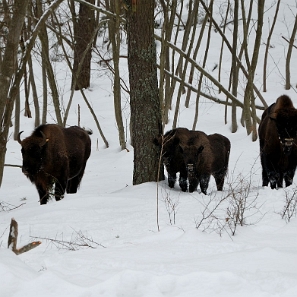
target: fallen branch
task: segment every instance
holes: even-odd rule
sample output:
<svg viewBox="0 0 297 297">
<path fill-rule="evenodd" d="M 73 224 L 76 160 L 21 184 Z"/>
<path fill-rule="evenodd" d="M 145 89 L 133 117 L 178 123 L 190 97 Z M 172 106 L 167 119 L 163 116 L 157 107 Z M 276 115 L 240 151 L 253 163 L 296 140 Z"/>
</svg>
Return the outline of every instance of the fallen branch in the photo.
<svg viewBox="0 0 297 297">
<path fill-rule="evenodd" d="M 101 244 L 96 242 L 91 238 L 86 237 L 81 231 L 75 231 L 73 235 L 71 240 L 68 241 L 63 239 L 59 239 L 35 237 L 31 236 L 31 238 L 35 239 L 39 239 L 48 241 L 54 245 L 59 249 L 64 249 L 72 251 L 80 250 L 78 249 L 82 248 L 90 248 L 94 249 L 98 246 L 105 248 L 107 248 Z"/>
<path fill-rule="evenodd" d="M 17 206 L 15 206 L 13 205 L 2 201 L 1 203 L 0 201 L 0 212 L 3 211 L 7 211 L 7 212 L 18 208 L 26 204 L 27 203 L 23 203 Z"/>
<path fill-rule="evenodd" d="M 42 243 L 39 241 L 35 241 L 28 244 L 18 249 L 17 246 L 18 228 L 18 224 L 15 219 L 12 218 L 11 220 L 10 229 L 8 240 L 8 248 L 14 252 L 17 255 L 21 254 L 30 250 L 40 245 Z"/>
</svg>

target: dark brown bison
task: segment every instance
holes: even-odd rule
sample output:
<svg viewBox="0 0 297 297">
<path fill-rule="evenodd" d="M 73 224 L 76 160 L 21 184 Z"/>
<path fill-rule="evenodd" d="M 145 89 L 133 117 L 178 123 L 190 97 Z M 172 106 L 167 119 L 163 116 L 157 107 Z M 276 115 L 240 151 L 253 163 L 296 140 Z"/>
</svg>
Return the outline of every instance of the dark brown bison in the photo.
<svg viewBox="0 0 297 297">
<path fill-rule="evenodd" d="M 174 188 L 176 180 L 176 175 L 178 172 L 180 173 L 179 178 L 179 185 L 182 191 L 187 191 L 187 170 L 184 161 L 182 152 L 180 148 L 180 143 L 186 141 L 190 136 L 190 131 L 186 128 L 176 128 L 165 133 L 163 137 L 161 136 L 154 140 L 155 144 L 158 145 L 163 146 L 162 151 L 162 160 L 168 174 L 168 184 L 170 188 Z"/>
<path fill-rule="evenodd" d="M 217 190 L 221 191 L 223 189 L 224 181 L 227 172 L 231 145 L 229 139 L 222 135 L 218 134 L 207 135 L 203 132 L 199 131 L 192 131 L 192 137 L 185 143 L 181 143 L 180 147 L 183 153 L 184 162 L 185 162 L 188 174 L 189 188 L 189 192 L 193 192 L 197 189 L 198 183 L 203 194 L 207 194 L 210 177 L 212 174 L 215 179 Z"/>
<path fill-rule="evenodd" d="M 93 133 L 76 126 L 72 126 L 68 128 L 64 128 L 54 124 L 48 124 L 37 127 L 30 136 L 21 141 L 20 138 L 21 131 L 19 134 L 18 140 L 22 147 L 21 151 L 23 159 L 22 172 L 28 177 L 31 182 L 35 184 L 40 198 L 40 204 L 46 204 L 48 200 L 51 189 L 55 186 L 54 195 L 56 200 L 63 198 L 66 189 L 66 193 L 76 193 L 84 173 L 86 164 L 91 152 L 91 141 L 89 136 Z"/>
<path fill-rule="evenodd" d="M 278 98 L 276 102 L 267 108 L 263 113 L 259 127 L 260 154 L 262 169 L 262 185 L 267 187 L 269 183 L 272 190 L 283 186 L 283 180 L 285 180 L 286 187 L 292 184 L 297 162 L 297 109 L 295 109 L 290 98 L 285 95 L 283 95 Z"/>
</svg>

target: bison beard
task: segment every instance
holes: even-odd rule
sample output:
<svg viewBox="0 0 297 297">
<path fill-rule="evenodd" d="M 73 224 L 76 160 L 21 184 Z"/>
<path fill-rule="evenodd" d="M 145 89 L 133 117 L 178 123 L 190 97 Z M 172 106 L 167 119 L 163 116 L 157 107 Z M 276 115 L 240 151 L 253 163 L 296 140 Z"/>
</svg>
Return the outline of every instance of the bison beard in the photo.
<svg viewBox="0 0 297 297">
<path fill-rule="evenodd" d="M 51 189 L 55 186 L 54 196 L 57 201 L 63 198 L 64 193 L 76 193 L 82 179 L 87 161 L 91 152 L 91 141 L 89 136 L 93 133 L 76 126 L 64 128 L 54 124 L 38 126 L 33 133 L 28 137 L 21 141 L 20 138 L 21 131 L 19 134 L 18 140 L 22 147 L 21 151 L 23 158 L 23 162 L 22 171 L 36 187 L 40 198 L 40 204 L 46 204 L 48 200 Z"/>
<path fill-rule="evenodd" d="M 295 109 L 291 100 L 288 96 L 283 95 L 278 98 L 276 102 L 267 108 L 263 113 L 259 127 L 260 154 L 262 169 L 262 186 L 268 186 L 269 182 L 271 189 L 279 188 L 283 186 L 283 179 L 285 182 L 286 187 L 292 184 L 296 168 L 297 162 L 296 133 L 297 135 L 297 109 Z"/>
</svg>

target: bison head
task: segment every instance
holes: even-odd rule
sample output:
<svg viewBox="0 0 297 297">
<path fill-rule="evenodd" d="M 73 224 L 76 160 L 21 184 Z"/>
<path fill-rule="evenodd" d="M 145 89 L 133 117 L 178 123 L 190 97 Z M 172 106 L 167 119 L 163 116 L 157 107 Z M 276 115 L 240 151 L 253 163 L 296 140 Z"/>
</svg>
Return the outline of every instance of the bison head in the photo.
<svg viewBox="0 0 297 297">
<path fill-rule="evenodd" d="M 32 136 L 28 137 L 22 141 L 21 142 L 20 136 L 23 131 L 18 134 L 18 142 L 20 143 L 22 147 L 21 151 L 23 159 L 22 171 L 32 182 L 37 173 L 41 170 L 42 166 L 42 160 L 44 152 L 45 146 L 48 140 L 42 131 L 39 132 L 41 132 L 41 136 L 40 137 Z"/>
<path fill-rule="evenodd" d="M 199 156 L 205 147 L 202 145 L 199 146 L 195 145 L 185 145 L 181 144 L 180 147 L 183 154 L 185 165 L 186 163 L 186 167 L 189 174 L 193 174 L 195 170 L 195 169 Z"/>
<path fill-rule="evenodd" d="M 297 144 L 296 142 L 297 138 L 297 110 L 293 108 L 289 109 L 279 110 L 270 115 L 270 119 L 274 121 L 275 122 L 279 138 L 281 144 L 284 152 L 285 154 L 289 154 L 291 152 L 293 145 L 296 146 Z"/>
</svg>

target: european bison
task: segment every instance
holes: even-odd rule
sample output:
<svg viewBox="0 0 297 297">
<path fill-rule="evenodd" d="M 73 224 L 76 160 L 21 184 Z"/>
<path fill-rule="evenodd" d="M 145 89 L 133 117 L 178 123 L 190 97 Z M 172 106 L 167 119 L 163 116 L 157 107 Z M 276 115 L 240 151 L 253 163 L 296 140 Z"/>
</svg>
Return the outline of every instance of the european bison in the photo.
<svg viewBox="0 0 297 297">
<path fill-rule="evenodd" d="M 227 172 L 231 145 L 229 139 L 222 135 L 218 134 L 207 135 L 203 132 L 199 131 L 192 131 L 192 137 L 185 143 L 181 143 L 180 147 L 181 147 L 188 174 L 189 186 L 189 192 L 194 192 L 197 188 L 199 183 L 201 191 L 206 195 L 211 174 L 215 179 L 218 192 L 223 189 L 224 181 Z"/>
<path fill-rule="evenodd" d="M 175 183 L 176 179 L 176 175 L 179 171 L 180 174 L 179 179 L 179 184 L 182 191 L 187 191 L 187 170 L 184 161 L 182 153 L 180 149 L 180 142 L 185 142 L 190 136 L 190 131 L 186 128 L 176 128 L 165 133 L 163 137 L 161 136 L 153 141 L 158 145 L 163 146 L 162 151 L 162 160 L 168 174 L 168 184 L 170 188 L 174 188 Z"/>
<path fill-rule="evenodd" d="M 297 162 L 297 149 L 296 145 L 297 135 L 297 109 L 295 109 L 291 100 L 288 96 L 282 95 L 277 100 L 277 101 L 267 108 L 263 113 L 259 127 L 260 154 L 262 169 L 262 185 L 267 187 L 269 183 L 272 190 L 283 186 L 283 180 L 285 180 L 286 187 L 292 184 Z"/>
<path fill-rule="evenodd" d="M 91 152 L 91 141 L 89 136 L 93 133 L 76 126 L 72 126 L 68 128 L 64 128 L 54 124 L 49 124 L 38 126 L 30 136 L 21 141 L 19 132 L 18 141 L 22 147 L 21 151 L 23 158 L 22 172 L 28 177 L 31 182 L 35 184 L 40 198 L 40 204 L 46 204 L 48 200 L 50 191 L 55 184 L 55 190 L 54 194 L 57 201 L 63 198 L 64 193 L 76 193 L 84 173 L 86 164 Z"/>
</svg>

